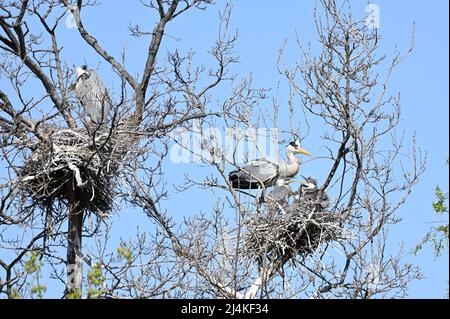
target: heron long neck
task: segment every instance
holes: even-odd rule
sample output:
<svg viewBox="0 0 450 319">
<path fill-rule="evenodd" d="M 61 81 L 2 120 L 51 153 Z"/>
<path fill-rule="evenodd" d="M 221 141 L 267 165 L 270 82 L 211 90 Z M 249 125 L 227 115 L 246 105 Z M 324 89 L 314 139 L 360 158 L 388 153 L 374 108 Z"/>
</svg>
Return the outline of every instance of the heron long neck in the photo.
<svg viewBox="0 0 450 319">
<path fill-rule="evenodd" d="M 288 161 L 286 163 L 286 176 L 291 177 L 295 176 L 297 173 L 299 169 L 299 162 L 297 158 L 295 156 L 293 152 L 289 151 L 286 152 L 286 153 Z"/>
</svg>

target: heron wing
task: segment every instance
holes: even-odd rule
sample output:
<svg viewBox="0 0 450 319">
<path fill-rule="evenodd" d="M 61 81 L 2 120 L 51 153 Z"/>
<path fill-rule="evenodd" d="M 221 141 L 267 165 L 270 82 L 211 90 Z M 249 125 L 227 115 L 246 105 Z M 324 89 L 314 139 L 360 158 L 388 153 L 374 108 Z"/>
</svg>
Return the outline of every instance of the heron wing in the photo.
<svg viewBox="0 0 450 319">
<path fill-rule="evenodd" d="M 241 169 L 245 172 L 249 181 L 254 182 L 266 182 L 274 178 L 278 175 L 278 165 L 272 162 L 263 159 L 259 160 L 253 161 L 246 165 Z"/>
<path fill-rule="evenodd" d="M 110 102 L 107 91 L 102 81 L 95 70 L 89 70 L 90 76 L 86 79 L 80 79 L 76 86 L 76 91 L 77 95 L 86 111 L 88 113 L 92 120 L 98 123 L 107 117 L 111 107 Z"/>
<path fill-rule="evenodd" d="M 229 178 L 234 188 L 250 189 L 259 188 L 264 184 L 265 186 L 272 185 L 271 183 L 275 180 L 278 175 L 278 164 L 268 161 L 264 159 L 260 159 L 249 163 L 239 170 L 231 172 L 229 175 Z"/>
<path fill-rule="evenodd" d="M 285 185 L 281 186 L 279 186 L 274 188 L 269 194 L 270 199 L 276 202 L 281 203 L 285 202 L 289 194 L 289 186 Z"/>
</svg>

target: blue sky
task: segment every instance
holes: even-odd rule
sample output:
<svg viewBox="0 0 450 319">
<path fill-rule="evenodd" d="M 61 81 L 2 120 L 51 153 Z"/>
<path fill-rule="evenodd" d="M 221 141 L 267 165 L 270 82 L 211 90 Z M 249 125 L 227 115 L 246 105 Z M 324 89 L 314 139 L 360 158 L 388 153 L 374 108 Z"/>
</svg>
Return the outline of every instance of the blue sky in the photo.
<svg viewBox="0 0 450 319">
<path fill-rule="evenodd" d="M 449 108 L 448 71 L 449 67 L 448 34 L 448 0 L 425 1 L 417 0 L 373 1 L 380 9 L 380 52 L 389 54 L 393 52 L 396 44 L 401 51 L 409 47 L 412 24 L 416 23 L 416 45 L 410 56 L 396 69 L 391 82 L 391 93 L 401 92 L 402 108 L 403 112 L 401 126 L 410 138 L 416 132 L 418 145 L 428 153 L 427 170 L 405 205 L 398 212 L 403 221 L 392 228 L 390 244 L 396 245 L 403 240 L 408 250 L 413 248 L 438 218 L 433 214 L 431 204 L 434 198 L 434 187 L 439 184 L 448 191 L 448 168 L 444 165 L 449 153 Z M 236 50 L 241 62 L 233 67 L 233 73 L 243 76 L 252 72 L 256 86 L 272 89 L 270 96 L 276 96 L 282 105 L 288 101 L 286 82 L 280 86 L 279 93 L 275 89 L 280 78 L 276 70 L 277 53 L 284 40 L 288 39 L 288 60 L 293 61 L 298 57 L 295 47 L 294 35 L 297 31 L 302 40 L 314 42 L 316 38 L 312 15 L 314 1 L 275 0 L 248 1 L 233 1 L 232 28 L 239 29 L 240 37 Z M 122 1 L 113 0 L 83 12 L 84 25 L 112 55 L 118 58 L 124 48 L 127 53 L 127 67 L 133 72 L 140 72 L 145 62 L 147 41 L 130 37 L 126 28 L 131 24 L 138 24 L 147 29 L 152 28 L 155 15 L 140 5 L 138 1 L 128 1 L 124 9 Z M 185 51 L 191 48 L 197 52 L 196 58 L 201 61 L 208 58 L 206 52 L 213 43 L 217 33 L 218 12 L 224 8 L 224 1 L 216 1 L 220 3 L 205 11 L 193 11 L 181 17 L 168 26 L 162 50 L 178 48 Z M 407 260 L 420 266 L 426 278 L 410 284 L 409 297 L 426 298 L 439 298 L 445 296 L 449 270 L 448 256 L 433 260 L 432 250 L 427 247 L 416 256 L 410 255 Z M 71 64 L 78 65 L 86 63 L 96 66 L 100 60 L 89 46 L 84 45 L 75 29 L 61 28 L 60 34 L 63 38 L 63 57 Z M 174 194 L 165 206 L 172 215 L 184 216 L 208 210 L 210 203 L 191 205 L 179 205 L 180 201 L 189 200 L 194 196 L 201 196 L 200 192 L 195 190 L 187 194 Z M 132 210 L 122 210 L 116 217 L 115 232 L 116 239 L 145 221 L 145 217 Z M 167 163 L 167 178 L 170 183 L 175 183 L 187 171 L 200 180 L 210 173 L 203 168 L 192 164 L 173 164 Z M 100 69 L 107 85 L 118 87 L 107 63 L 101 62 Z M 304 142 L 307 149 L 316 155 L 321 153 L 319 138 L 310 137 Z M 352 1 L 354 15 L 363 17 L 366 1 Z M 221 97 L 227 93 L 219 90 L 214 93 Z M 267 107 L 272 107 L 269 99 Z"/>
</svg>

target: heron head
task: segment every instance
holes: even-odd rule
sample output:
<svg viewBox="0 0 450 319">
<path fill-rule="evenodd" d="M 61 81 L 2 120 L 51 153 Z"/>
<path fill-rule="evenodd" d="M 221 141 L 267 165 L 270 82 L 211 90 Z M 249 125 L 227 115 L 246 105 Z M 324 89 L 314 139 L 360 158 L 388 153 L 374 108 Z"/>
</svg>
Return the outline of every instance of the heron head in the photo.
<svg viewBox="0 0 450 319">
<path fill-rule="evenodd" d="M 301 186 L 302 186 L 307 189 L 316 189 L 317 187 L 317 180 L 311 177 L 304 177 L 303 175 L 301 176 L 305 179 L 300 182 Z"/>
<path fill-rule="evenodd" d="M 83 66 L 77 68 L 76 71 L 77 79 L 81 78 L 84 74 L 89 74 L 87 70 L 87 65 L 83 65 Z"/>
<path fill-rule="evenodd" d="M 292 142 L 287 146 L 287 150 L 293 153 L 308 155 L 308 156 L 312 156 L 312 154 L 300 147 L 300 143 L 298 139 Z"/>
<path fill-rule="evenodd" d="M 287 180 L 286 180 L 279 178 L 278 180 L 277 178 L 276 185 L 278 187 L 286 185 L 288 185 L 293 181 Z"/>
</svg>

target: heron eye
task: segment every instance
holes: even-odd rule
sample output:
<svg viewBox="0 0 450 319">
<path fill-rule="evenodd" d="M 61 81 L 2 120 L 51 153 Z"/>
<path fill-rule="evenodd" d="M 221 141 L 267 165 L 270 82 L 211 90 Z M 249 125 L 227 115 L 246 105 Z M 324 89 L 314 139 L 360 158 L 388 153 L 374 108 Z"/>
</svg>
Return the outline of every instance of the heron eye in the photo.
<svg viewBox="0 0 450 319">
<path fill-rule="evenodd" d="M 289 145 L 293 147 L 298 147 L 298 145 L 294 142 L 290 142 L 290 144 Z"/>
</svg>

